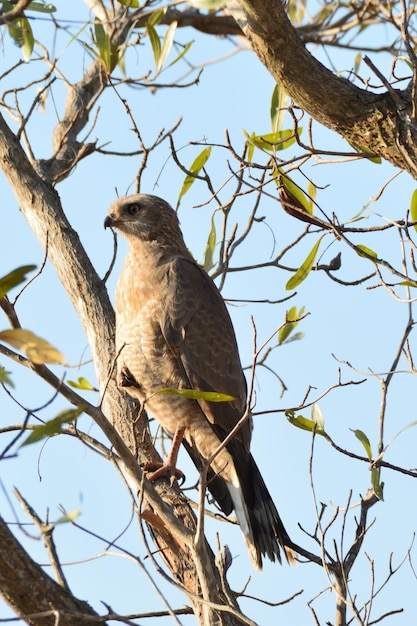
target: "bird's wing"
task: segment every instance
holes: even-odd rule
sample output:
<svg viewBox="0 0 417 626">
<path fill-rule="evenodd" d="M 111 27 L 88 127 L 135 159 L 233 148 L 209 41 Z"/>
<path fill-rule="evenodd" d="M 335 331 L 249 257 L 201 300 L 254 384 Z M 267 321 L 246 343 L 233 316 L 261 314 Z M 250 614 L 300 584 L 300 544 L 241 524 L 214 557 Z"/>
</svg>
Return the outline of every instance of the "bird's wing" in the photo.
<svg viewBox="0 0 417 626">
<path fill-rule="evenodd" d="M 193 390 L 214 391 L 234 396 L 235 400 L 231 402 L 210 402 L 199 400 L 200 405 L 207 418 L 214 425 L 216 432 L 220 428 L 226 436 L 234 427 L 244 413 L 246 404 L 246 383 L 240 361 L 234 330 L 224 302 L 216 286 L 206 272 L 191 259 L 183 257 L 177 257 L 171 261 L 166 275 L 167 281 L 167 294 L 161 328 L 166 341 L 177 358 Z M 249 418 L 237 433 L 237 438 L 249 449 L 252 425 Z"/>
</svg>

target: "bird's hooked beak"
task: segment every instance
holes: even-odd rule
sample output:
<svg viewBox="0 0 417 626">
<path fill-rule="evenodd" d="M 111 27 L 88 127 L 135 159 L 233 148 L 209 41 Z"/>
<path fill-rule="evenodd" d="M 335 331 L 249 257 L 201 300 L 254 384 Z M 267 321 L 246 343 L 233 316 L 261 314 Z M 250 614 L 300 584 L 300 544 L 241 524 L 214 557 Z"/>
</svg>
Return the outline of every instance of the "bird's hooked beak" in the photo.
<svg viewBox="0 0 417 626">
<path fill-rule="evenodd" d="M 116 225 L 116 220 L 111 216 L 109 215 L 105 217 L 104 223 L 104 227 L 105 229 L 110 228 Z"/>
</svg>

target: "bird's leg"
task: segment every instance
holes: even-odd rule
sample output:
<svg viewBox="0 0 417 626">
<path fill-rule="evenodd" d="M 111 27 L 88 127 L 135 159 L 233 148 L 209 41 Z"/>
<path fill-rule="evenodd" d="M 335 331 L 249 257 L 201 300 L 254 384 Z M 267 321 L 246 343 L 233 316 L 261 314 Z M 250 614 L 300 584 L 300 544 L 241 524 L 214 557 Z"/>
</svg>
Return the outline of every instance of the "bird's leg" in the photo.
<svg viewBox="0 0 417 626">
<path fill-rule="evenodd" d="M 169 478 L 171 486 L 175 479 L 181 480 L 181 485 L 185 478 L 184 473 L 176 468 L 176 464 L 180 446 L 182 442 L 185 430 L 184 427 L 179 426 L 177 428 L 172 441 L 171 449 L 164 463 L 153 462 L 149 462 L 142 464 L 142 469 L 148 473 L 147 478 L 152 482 L 161 477 Z"/>
</svg>

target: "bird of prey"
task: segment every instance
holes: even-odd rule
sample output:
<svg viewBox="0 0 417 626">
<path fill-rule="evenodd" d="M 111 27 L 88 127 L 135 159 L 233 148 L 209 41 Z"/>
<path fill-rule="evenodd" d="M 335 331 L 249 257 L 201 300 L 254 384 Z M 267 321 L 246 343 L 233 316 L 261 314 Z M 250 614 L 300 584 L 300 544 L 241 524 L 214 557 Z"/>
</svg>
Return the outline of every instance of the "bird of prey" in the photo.
<svg viewBox="0 0 417 626">
<path fill-rule="evenodd" d="M 173 478 L 176 474 L 176 462 L 179 446 L 183 443 L 197 468 L 201 470 L 203 461 L 212 456 L 246 413 L 247 390 L 233 327 L 225 304 L 215 284 L 202 267 L 195 262 L 185 244 L 176 213 L 167 202 L 153 195 L 137 194 L 114 201 L 104 222 L 105 227 L 114 227 L 127 239 L 130 245 L 116 289 L 116 344 L 118 385 L 140 401 L 173 439 L 171 451 L 163 466 L 147 476 L 153 481 L 163 475 Z M 249 415 L 224 448 L 214 457 L 209 468 L 207 486 L 222 511 L 228 515 L 234 510 L 244 536 L 253 565 L 261 571 L 263 555 L 281 562 L 280 547 L 290 546 L 291 542 L 258 468 L 250 452 L 252 421 Z M 200 396 L 195 399 L 171 393 L 157 393 L 164 389 L 216 392 L 233 396 L 232 401 L 212 402 Z"/>
</svg>

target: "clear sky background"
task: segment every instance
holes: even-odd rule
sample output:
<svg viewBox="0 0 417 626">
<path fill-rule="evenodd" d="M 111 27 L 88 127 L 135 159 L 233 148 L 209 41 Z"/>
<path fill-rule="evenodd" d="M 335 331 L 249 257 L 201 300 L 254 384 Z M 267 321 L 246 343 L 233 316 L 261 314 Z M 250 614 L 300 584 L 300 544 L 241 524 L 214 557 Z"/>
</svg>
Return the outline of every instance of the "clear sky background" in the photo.
<svg viewBox="0 0 417 626">
<path fill-rule="evenodd" d="M 275 349 L 269 362 L 289 388 L 282 398 L 278 378 L 259 368 L 256 379 L 256 412 L 298 406 L 310 385 L 312 398 L 319 397 L 337 381 L 340 366 L 343 381 L 367 379 L 364 384 L 337 389 L 319 401 L 329 434 L 344 448 L 364 454 L 351 429 L 362 429 L 376 447 L 380 393 L 378 378 L 368 374 L 388 371 L 408 319 L 408 307 L 380 288 L 344 287 L 329 280 L 323 272 L 312 272 L 290 302 L 273 305 L 230 304 L 243 364 L 251 365 L 253 315 L 261 344 L 283 322 L 288 306 L 304 307 L 309 314 L 300 324 L 304 339 Z M 12 493 L 15 485 L 39 514 L 53 521 L 61 517 L 60 506 L 69 512 L 80 508 L 79 525 L 106 539 L 100 540 L 66 523 L 57 527 L 54 538 L 74 595 L 88 600 L 97 611 L 105 612 L 104 602 L 122 614 L 162 610 L 160 599 L 136 563 L 112 547 L 104 557 L 109 540 L 145 560 L 146 554 L 122 479 L 109 463 L 70 437 L 63 436 L 18 450 L 16 456 L 1 463 L 0 511 L 7 521 L 29 522 Z M 206 66 L 198 83 L 187 89 L 122 89 L 146 144 L 152 143 L 162 128 L 170 129 L 181 116 L 183 121 L 173 137 L 183 163 L 189 166 L 201 149 L 189 142 L 224 143 L 224 130 L 228 129 L 234 148 L 242 152 L 245 139 L 241 129 L 260 134 L 270 131 L 269 105 L 275 81 L 249 49 L 232 56 L 232 43 L 185 29 L 175 36 L 183 44 L 195 39 L 188 58 L 195 66 L 227 56 L 226 60 Z M 314 624 L 307 602 L 318 595 L 313 605 L 322 623 L 334 620 L 335 597 L 322 570 L 315 565 L 281 566 L 266 563 L 262 575 L 252 571 L 238 527 L 207 521 L 207 534 L 214 548 L 218 532 L 222 544 L 228 543 L 235 558 L 229 576 L 233 589 L 242 589 L 251 575 L 246 593 L 276 604 L 302 589 L 302 598 L 279 608 L 242 598 L 242 610 L 259 624 Z M 291 426 L 280 412 L 256 415 L 252 450 L 292 539 L 314 551 L 318 548 L 300 529 L 313 533 L 316 521 L 309 470 L 312 436 Z M 102 228 L 108 206 L 117 197 L 132 192 L 140 158 L 96 155 L 82 161 L 68 179 L 57 186 L 65 210 L 101 276 L 107 271 L 113 252 L 112 236 Z M 360 604 L 368 600 L 372 583 L 378 589 L 388 574 L 390 553 L 395 567 L 406 556 L 416 529 L 414 480 L 384 471 L 385 500 L 372 509 L 369 521 L 376 519 L 366 538 L 364 550 L 352 572 L 351 587 Z M 67 372 L 67 380 L 84 376 L 95 383 L 89 360 L 87 340 L 50 263 L 21 298 L 17 309 L 22 323 L 60 349 L 74 369 Z M 316 200 L 329 216 L 335 211 L 342 221 L 354 217 L 396 171 L 391 165 L 360 162 L 307 166 L 305 170 L 321 187 Z M 350 496 L 355 504 L 371 485 L 367 464 L 344 458 L 319 437 L 315 443 L 313 478 L 317 502 L 329 505 L 324 517 L 328 523 L 338 507 L 345 507 Z M 82 0 L 56 1 L 58 19 L 67 20 L 66 29 L 57 32 L 48 17 L 31 21 L 36 37 L 49 48 L 54 44 L 59 56 L 59 69 L 74 82 L 91 60 L 80 42 L 70 40 L 89 15 Z M 301 233 L 305 225 L 287 216 L 273 198 L 264 197 L 261 214 L 266 216 L 233 260 L 233 266 L 266 262 Z M 2 241 L 0 259 L 0 276 L 23 264 L 42 264 L 43 251 L 21 215 L 7 181 L 1 176 Z M 100 110 L 91 137 L 114 152 L 138 150 L 138 143 L 120 99 L 109 89 L 100 101 Z M 270 268 L 248 272 L 237 272 L 227 278 L 222 295 L 228 300 L 282 299 L 290 294 L 284 290 L 290 274 Z M 207 189 L 197 182 L 180 204 L 179 215 L 187 243 L 197 260 L 203 255 L 215 202 L 195 209 L 210 198 Z M 404 613 L 388 619 L 386 623 L 408 626 L 415 618 L 416 579 L 407 562 L 375 599 L 373 618 L 393 609 L 404 608 Z M 175 205 L 184 177 L 171 157 L 168 143 L 164 143 L 151 159 L 142 179 L 142 193 L 155 193 Z M 416 183 L 403 172 L 367 210 L 366 226 L 404 218 Z M 34 111 L 28 132 L 37 158 L 51 156 L 51 131 L 64 104 L 66 86 L 58 79 L 44 109 Z M 405 373 L 395 378 L 387 409 L 386 441 L 415 419 L 414 378 Z M 0 363 L 7 368 L 16 386 L 13 394 L 25 408 L 36 409 L 53 399 L 53 391 L 31 374 L 2 358 Z M 324 264 L 342 251 L 342 267 L 337 276 L 349 282 L 372 272 L 374 265 L 327 236 L 322 245 Z M 416 431 L 411 428 L 392 445 L 386 459 L 406 467 L 415 467 Z M 154 69 L 147 39 L 127 56 L 127 74 L 141 78 Z M 399 264 L 401 251 L 395 232 L 357 240 Z M 230 152 L 214 149 L 206 168 L 219 188 L 229 176 L 228 161 L 237 169 Z M 44 71 L 39 61 L 24 65 L 1 81 L 1 92 L 29 82 Z M 26 414 L 5 392 L 0 394 L 0 427 L 21 422 Z M 346 151 L 350 147 L 332 132 L 312 124 L 317 148 Z M 29 525 L 26 537 L 18 530 L 17 535 L 36 560 L 48 563 L 36 530 Z M 19 60 L 20 52 L 4 33 L 0 74 Z M 287 264 L 297 269 L 318 237 L 312 234 L 288 256 Z M 182 606 L 187 599 L 173 588 L 165 586 L 148 563 L 152 578 L 160 585 L 173 608 Z M 231 219 L 243 229 L 252 201 L 243 197 Z M 352 70 L 356 53 L 331 53 L 339 70 Z M 49 420 L 69 405 L 58 396 L 38 416 Z M 108 284 L 111 295 L 127 247 L 120 241 L 118 261 Z M 187 71 L 181 62 L 159 77 L 169 83 Z M 183 452 L 179 465 L 186 470 L 188 487 L 193 484 L 196 475 Z M 84 415 L 78 427 L 103 440 L 96 426 Z M 355 528 L 353 510 L 347 517 L 345 546 L 349 547 Z M 378 68 L 389 73 L 390 58 L 376 56 Z M 36 92 L 36 86 L 21 98 L 27 110 Z M 219 191 L 223 202 L 233 190 L 233 181 Z M 329 534 L 339 542 L 341 518 Z M 13 615 L 5 605 L 0 605 L 0 619 Z M 193 617 L 179 617 L 180 624 L 194 624 Z M 375 560 L 375 581 L 372 576 L 370 561 Z M 336 358 L 350 363 L 355 370 L 340 364 Z M 89 28 L 80 37 L 89 42 Z M 388 37 L 381 29 L 375 38 Z M 322 50 L 314 51 L 326 63 Z M 2 449 L 9 436 L 2 434 Z M 273 184 L 267 190 L 276 197 Z M 287 154 L 301 153 L 297 147 Z"/>
</svg>

